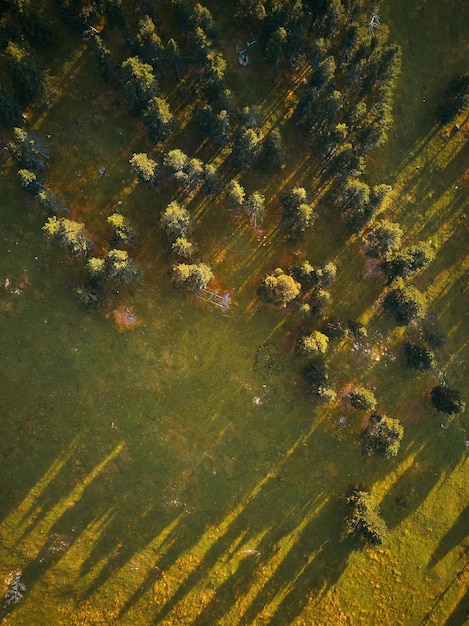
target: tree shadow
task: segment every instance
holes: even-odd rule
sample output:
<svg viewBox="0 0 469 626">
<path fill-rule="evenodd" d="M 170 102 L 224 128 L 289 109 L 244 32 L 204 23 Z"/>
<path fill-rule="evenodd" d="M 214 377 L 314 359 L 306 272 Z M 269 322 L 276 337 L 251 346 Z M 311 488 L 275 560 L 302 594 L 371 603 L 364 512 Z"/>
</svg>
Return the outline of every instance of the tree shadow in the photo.
<svg viewBox="0 0 469 626">
<path fill-rule="evenodd" d="M 451 431 L 443 430 L 436 436 L 428 438 L 415 457 L 414 461 L 393 485 L 381 502 L 381 508 L 388 525 L 391 529 L 397 526 L 421 505 L 443 476 L 449 476 L 458 464 L 463 452 L 462 446 L 455 446 Z M 440 428 L 438 417 L 433 422 L 433 429 Z"/>
<path fill-rule="evenodd" d="M 438 545 L 432 555 L 427 567 L 433 567 L 449 553 L 453 549 L 458 546 L 463 544 L 464 540 L 469 537 L 469 505 L 467 505 L 461 512 L 457 519 L 448 531 L 441 539 Z"/>
<path fill-rule="evenodd" d="M 469 590 L 463 596 L 451 614 L 445 622 L 444 626 L 461 626 L 467 623 L 467 620 L 469 620 Z"/>
</svg>

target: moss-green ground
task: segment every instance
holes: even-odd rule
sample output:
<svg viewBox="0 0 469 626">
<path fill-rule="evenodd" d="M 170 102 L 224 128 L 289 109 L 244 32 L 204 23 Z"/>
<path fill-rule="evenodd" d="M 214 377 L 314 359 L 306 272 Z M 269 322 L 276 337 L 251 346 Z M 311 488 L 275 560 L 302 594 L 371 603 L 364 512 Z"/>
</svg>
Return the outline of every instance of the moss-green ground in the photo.
<svg viewBox="0 0 469 626">
<path fill-rule="evenodd" d="M 0 288 L 2 438 L 0 442 L 0 579 L 6 582 L 20 570 L 28 592 L 14 610 L 3 609 L 5 624 L 69 624 L 274 625 L 463 624 L 466 610 L 468 518 L 467 413 L 450 420 L 431 408 L 427 394 L 441 377 L 469 398 L 467 355 L 467 120 L 460 120 L 462 131 L 445 138 L 446 129 L 434 126 L 434 111 L 449 79 L 467 64 L 467 8 L 465 3 L 425 2 L 418 11 L 402 1 L 383 8 L 383 18 L 403 50 L 403 71 L 396 99 L 396 127 L 388 145 L 373 157 L 370 176 L 395 187 L 395 219 L 405 226 L 407 242 L 431 238 L 438 252 L 434 263 L 414 282 L 426 292 L 439 330 L 449 338 L 437 352 L 438 372 L 418 373 L 405 367 L 400 348 L 403 337 L 412 337 L 418 329 L 396 329 L 374 304 L 384 285 L 383 278 L 365 275 L 365 260 L 355 238 L 348 238 L 336 212 L 324 198 L 313 232 L 305 244 L 288 243 L 276 232 L 278 179 L 261 172 L 244 179 L 248 190 L 262 187 L 270 201 L 263 235 L 227 211 L 221 200 L 195 201 L 201 257 L 212 263 L 220 288 L 232 291 L 233 305 L 227 315 L 171 287 L 167 273 L 171 256 L 156 219 L 168 198 L 136 187 L 127 162 L 132 153 L 151 149 L 139 124 L 127 115 L 122 96 L 100 83 L 88 45 L 62 35 L 53 70 L 59 77 L 60 96 L 52 109 L 32 115 L 31 123 L 51 141 L 52 160 L 46 176 L 68 199 L 72 217 L 84 220 L 91 231 L 106 234 L 105 219 L 120 200 L 139 231 L 138 260 L 146 267 L 144 283 L 112 295 L 106 309 L 92 314 L 79 309 L 70 289 L 80 270 L 44 243 L 40 229 L 45 218 L 19 189 L 13 169 L 4 153 L 0 186 L 3 232 L 0 238 L 0 281 L 9 286 Z M 330 362 L 340 401 L 330 409 L 318 408 L 306 393 L 301 360 L 293 353 L 299 317 L 259 305 L 255 291 L 262 275 L 278 266 L 288 267 L 299 255 L 318 263 L 333 259 L 340 271 L 332 292 L 336 314 L 343 319 L 362 318 L 369 327 L 366 341 L 335 345 Z M 343 394 L 351 381 L 376 387 L 379 409 L 401 420 L 406 431 L 399 455 L 391 460 L 364 458 L 359 451 L 363 414 L 350 408 Z M 378 549 L 341 539 L 346 490 L 358 482 L 374 491 L 390 530 L 389 542 Z M 256 54 L 245 73 L 230 59 L 233 84 L 245 90 L 246 103 L 260 103 L 270 124 L 277 123 L 288 108 L 293 85 L 290 76 L 276 82 Z M 286 362 L 284 372 L 265 378 L 254 375 L 255 350 L 266 341 L 277 347 Z M 289 136 L 290 158 L 281 184 L 302 180 L 312 193 L 314 185 L 297 136 Z M 169 80 L 165 91 L 181 118 L 192 97 L 190 85 Z M 133 330 L 119 332 L 113 321 L 113 309 L 133 306 L 139 323 Z M 212 5 L 215 18 L 235 38 L 230 21 Z M 183 147 L 193 154 L 192 138 L 185 136 Z"/>
</svg>

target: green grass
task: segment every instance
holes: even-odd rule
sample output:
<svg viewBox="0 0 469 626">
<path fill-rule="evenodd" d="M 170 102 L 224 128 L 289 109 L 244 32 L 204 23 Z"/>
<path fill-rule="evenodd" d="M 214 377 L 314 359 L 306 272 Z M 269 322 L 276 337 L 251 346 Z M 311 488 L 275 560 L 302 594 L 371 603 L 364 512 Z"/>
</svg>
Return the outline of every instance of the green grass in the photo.
<svg viewBox="0 0 469 626">
<path fill-rule="evenodd" d="M 128 162 L 133 152 L 152 150 L 139 122 L 128 116 L 122 95 L 100 83 L 88 45 L 61 35 L 61 63 L 53 66 L 63 89 L 52 109 L 32 115 L 33 125 L 51 140 L 51 164 L 46 177 L 69 201 L 70 211 L 104 242 L 109 233 L 105 220 L 120 200 L 138 232 L 137 258 L 146 268 L 142 284 L 109 292 L 108 304 L 96 314 L 79 309 L 70 287 L 82 275 L 79 266 L 45 244 L 40 229 L 45 218 L 18 187 L 14 170 L 4 155 L 0 182 L 3 234 L 0 240 L 0 283 L 10 280 L 8 288 L 0 287 L 3 428 L 0 446 L 0 581 L 22 570 L 28 593 L 4 620 L 11 624 L 226 624 L 437 624 L 458 622 L 467 583 L 467 414 L 449 420 L 433 411 L 427 395 L 441 377 L 467 397 L 467 223 L 462 218 L 466 188 L 467 125 L 448 141 L 432 117 L 447 82 L 467 58 L 462 15 L 437 2 L 422 3 L 418 15 L 403 2 L 386 8 L 384 20 L 404 50 L 404 67 L 398 90 L 395 134 L 373 159 L 371 177 L 396 186 L 394 218 L 404 226 L 408 242 L 432 238 L 437 252 L 436 260 L 414 283 L 429 294 L 430 312 L 438 314 L 437 329 L 447 335 L 447 343 L 437 350 L 438 372 L 417 373 L 406 367 L 400 345 L 419 328 L 396 329 L 375 304 L 385 285 L 381 277 L 367 277 L 358 239 L 348 236 L 326 194 L 318 201 L 318 220 L 305 243 L 287 241 L 276 229 L 279 215 L 277 188 L 300 180 L 312 194 L 316 185 L 298 137 L 289 134 L 290 159 L 280 181 L 264 173 L 243 176 L 247 189 L 265 188 L 269 213 L 260 237 L 246 219 L 229 214 L 222 199 L 194 198 L 190 207 L 199 217 L 199 256 L 212 264 L 220 287 L 232 292 L 233 306 L 227 315 L 171 287 L 169 246 L 158 225 L 158 215 L 171 196 L 170 188 L 157 195 L 134 184 Z M 300 373 L 304 363 L 294 350 L 301 320 L 295 314 L 260 305 L 255 291 L 263 275 L 278 266 L 286 268 L 305 256 L 316 264 L 333 259 L 339 274 L 332 290 L 334 312 L 343 320 L 362 318 L 368 322 L 368 338 L 354 346 L 352 340 L 336 343 L 330 356 L 331 378 L 339 390 L 339 403 L 329 408 L 315 406 Z M 344 394 L 350 382 L 375 386 L 379 410 L 401 420 L 406 430 L 398 457 L 388 460 L 362 457 L 359 449 L 364 414 L 351 408 Z M 341 538 L 347 488 L 357 483 L 374 490 L 391 533 L 389 543 L 376 550 Z M 262 105 L 267 123 L 282 123 L 284 96 L 292 89 L 291 77 L 280 75 L 274 85 L 273 72 L 256 56 L 245 74 L 226 52 L 235 89 L 245 90 L 246 103 Z M 284 372 L 262 376 L 255 369 L 256 352 L 264 344 L 272 344 L 285 362 Z M 134 306 L 139 324 L 130 331 L 118 332 L 111 312 L 119 306 Z M 177 89 L 171 77 L 164 86 L 173 105 L 189 106 L 189 83 Z M 227 16 L 212 3 L 215 18 L 232 39 L 237 32 Z M 198 137 L 181 134 L 173 142 L 195 154 Z M 429 87 L 423 104 L 421 85 Z"/>
</svg>

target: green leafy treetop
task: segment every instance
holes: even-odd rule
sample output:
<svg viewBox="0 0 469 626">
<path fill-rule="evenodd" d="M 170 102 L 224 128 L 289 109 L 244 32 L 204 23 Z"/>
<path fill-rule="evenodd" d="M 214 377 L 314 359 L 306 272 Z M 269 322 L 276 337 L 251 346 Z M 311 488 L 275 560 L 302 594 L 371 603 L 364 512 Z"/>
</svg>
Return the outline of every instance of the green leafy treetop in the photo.
<svg viewBox="0 0 469 626">
<path fill-rule="evenodd" d="M 134 153 L 129 162 L 134 173 L 140 182 L 145 183 L 151 187 L 157 186 L 158 172 L 158 164 L 145 153 Z"/>
<path fill-rule="evenodd" d="M 148 132 L 150 138 L 154 141 L 162 141 L 172 132 L 173 118 L 169 104 L 166 99 L 159 97 L 155 97 L 150 99 L 144 111 L 143 120 Z"/>
<path fill-rule="evenodd" d="M 176 239 L 172 245 L 172 251 L 179 256 L 186 258 L 191 258 L 195 251 L 196 247 L 194 243 L 189 240 L 184 236 L 181 236 Z"/>
<path fill-rule="evenodd" d="M 93 257 L 88 260 L 87 265 L 87 269 L 90 276 L 94 281 L 105 280 L 113 280 L 119 283 L 126 284 L 130 284 L 139 280 L 141 276 L 141 267 L 134 261 L 130 258 L 125 250 L 113 249 L 108 252 L 105 258 Z"/>
<path fill-rule="evenodd" d="M 67 250 L 72 256 L 88 256 L 93 248 L 93 242 L 85 230 L 85 224 L 61 217 L 51 216 L 43 227 L 44 233 L 48 240 L 56 242 Z"/>
<path fill-rule="evenodd" d="M 324 354 L 327 350 L 329 342 L 329 338 L 324 334 L 318 331 L 314 331 L 311 333 L 301 338 L 299 342 L 299 351 L 304 355 L 310 358 L 315 356 L 319 354 Z"/>
<path fill-rule="evenodd" d="M 202 262 L 195 264 L 178 264 L 172 267 L 172 281 L 175 287 L 179 288 L 184 287 L 198 291 L 203 290 L 214 277 L 211 267 Z"/>
<path fill-rule="evenodd" d="M 416 288 L 405 284 L 402 278 L 398 278 L 392 285 L 390 289 L 383 299 L 382 305 L 384 310 L 392 315 L 398 325 L 403 326 L 417 319 L 421 319 L 425 315 L 426 307 L 426 297 Z"/>
<path fill-rule="evenodd" d="M 260 284 L 258 292 L 262 301 L 272 303 L 284 307 L 296 298 L 300 294 L 301 286 L 292 276 L 286 274 L 281 268 L 277 268 L 271 275 L 267 275 Z"/>
<path fill-rule="evenodd" d="M 246 193 L 243 187 L 239 183 L 236 179 L 232 179 L 228 185 L 226 194 L 227 200 L 231 208 L 238 210 L 242 208 L 245 198 Z"/>
<path fill-rule="evenodd" d="M 180 237 L 188 234 L 191 228 L 192 220 L 190 213 L 176 201 L 172 201 L 166 208 L 161 217 L 161 224 L 170 239 L 175 240 Z"/>
<path fill-rule="evenodd" d="M 463 400 L 459 391 L 443 385 L 436 385 L 431 391 L 431 401 L 433 405 L 437 410 L 451 415 L 460 413 L 466 410 L 466 402 Z"/>
<path fill-rule="evenodd" d="M 424 371 L 431 369 L 435 366 L 435 354 L 425 346 L 416 344 L 411 342 L 406 342 L 404 346 L 404 352 L 409 365 L 419 370 Z"/>
<path fill-rule="evenodd" d="M 345 527 L 345 534 L 350 535 L 355 534 L 375 545 L 381 545 L 385 540 L 387 536 L 387 528 L 385 523 L 381 516 L 378 506 L 373 496 L 365 490 L 355 487 L 351 491 L 347 497 L 347 502 L 352 508 L 350 515 L 347 517 Z"/>
<path fill-rule="evenodd" d="M 132 114 L 137 115 L 141 113 L 146 107 L 151 99 L 159 94 L 159 86 L 151 66 L 143 62 L 137 57 L 130 57 L 122 63 L 123 81 L 124 91 L 126 95 L 129 108 Z"/>
<path fill-rule="evenodd" d="M 384 220 L 380 220 L 374 224 L 364 237 L 364 242 L 366 253 L 369 257 L 383 259 L 396 252 L 400 248 L 403 234 L 401 227 L 397 224 Z"/>
<path fill-rule="evenodd" d="M 135 233 L 128 219 L 118 212 L 112 214 L 107 218 L 107 222 L 113 227 L 113 243 L 120 244 L 129 245 L 135 242 Z"/>
<path fill-rule="evenodd" d="M 384 415 L 372 414 L 369 419 L 369 423 L 363 435 L 362 449 L 362 453 L 370 456 L 375 455 L 389 458 L 397 455 L 404 432 L 404 430 L 399 420 L 390 418 Z"/>
<path fill-rule="evenodd" d="M 283 211 L 281 221 L 281 227 L 285 230 L 289 231 L 292 237 L 299 237 L 304 235 L 310 228 L 314 222 L 315 216 L 312 208 L 307 202 L 307 197 L 306 190 L 302 187 L 295 187 L 285 192 L 282 197 Z"/>
<path fill-rule="evenodd" d="M 351 390 L 349 395 L 351 403 L 354 408 L 363 410 L 368 411 L 374 410 L 376 406 L 376 399 L 373 392 L 360 385 L 357 385 Z"/>
<path fill-rule="evenodd" d="M 424 242 L 419 242 L 400 251 L 384 261 L 381 266 L 384 273 L 390 282 L 396 278 L 401 277 L 405 278 L 427 267 L 435 257 L 435 253 L 430 243 Z"/>
</svg>

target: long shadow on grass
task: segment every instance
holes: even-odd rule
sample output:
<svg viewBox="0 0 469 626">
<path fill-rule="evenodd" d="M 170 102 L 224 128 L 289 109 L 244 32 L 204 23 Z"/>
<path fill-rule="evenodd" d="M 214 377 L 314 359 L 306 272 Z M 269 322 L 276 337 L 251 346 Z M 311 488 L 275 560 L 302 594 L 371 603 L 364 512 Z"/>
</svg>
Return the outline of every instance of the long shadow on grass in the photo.
<svg viewBox="0 0 469 626">
<path fill-rule="evenodd" d="M 456 445 L 450 431 L 448 437 L 445 430 L 440 435 L 427 440 L 425 444 L 416 456 L 413 463 L 392 487 L 381 503 L 384 518 L 390 528 L 394 528 L 421 505 L 442 477 L 449 476 L 458 464 L 463 453 L 463 447 Z M 433 429 L 440 428 L 438 416 L 427 427 Z"/>
<path fill-rule="evenodd" d="M 453 525 L 441 539 L 440 542 L 432 555 L 428 567 L 433 567 L 449 553 L 454 548 L 462 544 L 469 535 L 469 503 L 462 511 Z"/>
<path fill-rule="evenodd" d="M 466 623 L 469 618 L 469 590 L 463 596 L 443 626 L 460 626 Z"/>
<path fill-rule="evenodd" d="M 252 588 L 254 592 L 241 610 L 243 624 L 254 624 L 260 613 L 264 613 L 263 618 L 269 617 L 269 624 L 289 624 L 303 609 L 311 593 L 323 593 L 339 579 L 347 563 L 350 549 L 344 545 L 338 547 L 343 512 L 339 497 L 326 502 L 322 494 L 323 504 L 318 513 L 311 517 L 307 509 L 317 507 L 317 501 L 310 502 L 298 511 L 275 524 L 259 545 L 259 556 L 244 560 L 234 575 L 230 576 L 218 589 L 214 598 L 194 622 L 194 626 L 202 626 L 206 624 L 219 623 L 223 617 L 236 603 L 245 603 L 242 599 L 248 597 Z M 302 528 L 292 543 L 287 540 L 293 524 L 297 524 Z M 272 574 L 259 584 L 260 573 L 271 570 Z M 305 525 L 302 518 L 309 518 Z M 286 546 L 282 545 L 286 538 Z"/>
<path fill-rule="evenodd" d="M 191 595 L 208 589 L 213 598 L 192 623 L 199 625 L 218 622 L 222 616 L 246 611 L 245 623 L 252 623 L 261 608 L 272 602 L 272 613 L 280 600 L 283 613 L 293 616 L 301 610 L 308 589 L 329 587 L 339 578 L 347 562 L 349 550 L 338 546 L 343 515 L 341 497 L 333 494 L 331 501 L 327 499 L 328 486 L 323 477 L 330 474 L 330 465 L 325 466 L 320 454 L 335 444 L 328 434 L 320 430 L 313 433 L 311 447 L 299 445 L 285 462 L 273 466 L 271 472 L 258 484 L 262 486 L 253 497 L 246 498 L 245 505 L 228 525 L 223 533 L 204 555 L 202 560 L 154 617 L 154 624 L 169 619 L 173 611 Z M 174 555 L 165 555 L 159 565 L 163 570 L 170 566 L 179 551 L 175 546 Z M 306 475 L 304 470 L 313 459 L 315 464 Z"/>
</svg>

